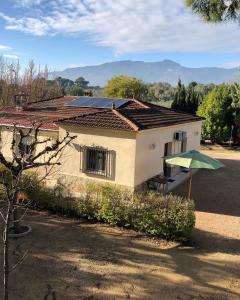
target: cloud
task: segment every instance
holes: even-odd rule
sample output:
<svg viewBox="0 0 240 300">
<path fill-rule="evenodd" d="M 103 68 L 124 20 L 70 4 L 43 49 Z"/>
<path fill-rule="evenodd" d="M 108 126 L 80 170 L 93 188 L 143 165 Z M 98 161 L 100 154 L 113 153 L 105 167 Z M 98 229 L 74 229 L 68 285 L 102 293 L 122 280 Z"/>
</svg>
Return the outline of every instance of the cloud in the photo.
<svg viewBox="0 0 240 300">
<path fill-rule="evenodd" d="M 16 60 L 20 58 L 16 55 L 12 54 L 4 54 L 3 57 L 14 60 Z"/>
<path fill-rule="evenodd" d="M 240 61 L 226 61 L 228 62 L 224 62 L 220 65 L 218 66 L 221 67 L 229 69 L 234 68 L 239 68 L 240 66 Z"/>
<path fill-rule="evenodd" d="M 188 11 L 184 4 L 184 0 L 130 0 L 53 0 L 49 1 L 41 0 L 14 0 L 19 5 L 24 6 L 24 13 L 21 17 L 13 16 L 9 16 L 0 12 L 0 17 L 4 19 L 6 23 L 5 28 L 9 30 L 16 30 L 39 36 L 61 34 L 67 35 L 87 33 L 90 41 L 105 46 L 113 48 L 115 52 L 120 54 L 152 51 L 161 52 L 202 52 L 225 53 L 240 53 L 239 35 L 240 31 L 240 27 L 236 24 L 209 24 L 205 23 L 197 16 Z"/>
<path fill-rule="evenodd" d="M 7 51 L 5 50 L 11 50 L 11 47 L 5 45 L 1 45 L 0 43 L 0 51 L 3 50 Z"/>
<path fill-rule="evenodd" d="M 25 7 L 34 6 L 40 5 L 44 0 L 15 0 L 16 5 L 19 6 Z"/>
</svg>

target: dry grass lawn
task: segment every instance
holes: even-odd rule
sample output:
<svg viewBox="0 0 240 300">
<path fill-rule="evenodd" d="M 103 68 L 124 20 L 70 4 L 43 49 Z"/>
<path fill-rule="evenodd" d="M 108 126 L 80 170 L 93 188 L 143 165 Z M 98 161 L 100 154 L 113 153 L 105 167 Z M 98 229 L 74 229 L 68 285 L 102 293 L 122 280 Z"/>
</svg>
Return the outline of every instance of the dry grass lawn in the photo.
<svg viewBox="0 0 240 300">
<path fill-rule="evenodd" d="M 223 152 L 223 158 L 227 168 L 213 172 L 209 171 L 200 171 L 194 176 L 193 189 L 193 195 L 196 201 L 197 215 L 197 225 L 191 243 L 185 246 L 147 238 L 142 235 L 132 231 L 115 228 L 102 224 L 93 224 L 43 213 L 31 212 L 28 216 L 26 222 L 32 225 L 33 230 L 32 234 L 26 237 L 12 242 L 11 254 L 15 258 L 29 248 L 29 255 L 22 265 L 11 276 L 11 295 L 10 300 L 35 300 L 120 299 L 167 299 L 187 300 L 240 299 L 240 196 L 240 153 Z M 184 193 L 187 186 L 183 183 L 175 192 Z M 2 273 L 0 273 L 0 280 L 2 280 Z M 0 299 L 2 290 L 0 285 Z M 0 251 L 2 258 L 2 247 Z"/>
</svg>

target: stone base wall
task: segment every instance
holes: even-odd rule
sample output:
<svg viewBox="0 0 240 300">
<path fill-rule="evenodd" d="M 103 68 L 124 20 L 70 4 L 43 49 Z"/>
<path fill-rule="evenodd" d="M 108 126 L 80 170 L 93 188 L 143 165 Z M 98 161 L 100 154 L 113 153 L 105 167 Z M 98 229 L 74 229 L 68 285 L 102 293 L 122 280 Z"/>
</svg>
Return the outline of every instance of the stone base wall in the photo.
<svg viewBox="0 0 240 300">
<path fill-rule="evenodd" d="M 59 184 L 64 187 L 65 190 L 66 188 L 66 193 L 72 196 L 76 197 L 85 193 L 86 193 L 86 187 L 88 184 L 92 184 L 101 185 L 105 184 L 104 182 L 100 182 L 96 180 L 83 178 L 76 176 L 67 175 L 61 174 L 59 174 L 53 178 L 52 177 L 48 177 L 45 182 L 49 187 L 53 187 Z M 128 189 L 132 191 L 134 191 L 134 189 L 129 187 L 112 183 L 107 182 L 106 184 L 107 184 L 123 188 L 124 189 Z"/>
</svg>

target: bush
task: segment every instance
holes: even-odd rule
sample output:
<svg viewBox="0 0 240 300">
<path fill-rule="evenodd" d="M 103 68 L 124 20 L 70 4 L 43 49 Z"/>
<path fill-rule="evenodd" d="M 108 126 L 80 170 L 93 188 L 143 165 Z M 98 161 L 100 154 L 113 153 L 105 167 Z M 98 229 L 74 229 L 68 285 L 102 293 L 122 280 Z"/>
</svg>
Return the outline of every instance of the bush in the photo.
<svg viewBox="0 0 240 300">
<path fill-rule="evenodd" d="M 151 192 L 134 194 L 127 190 L 108 184 L 103 185 L 89 184 L 86 189 L 86 193 L 77 199 L 67 196 L 66 188 L 59 185 L 53 189 L 46 187 L 43 183 L 39 184 L 36 175 L 26 176 L 23 183 L 23 188 L 28 194 L 31 200 L 31 206 L 37 208 L 50 210 L 54 212 L 60 212 L 64 214 L 78 217 L 82 217 L 94 220 L 103 221 L 111 224 L 135 229 L 149 234 L 163 237 L 167 239 L 177 239 L 189 237 L 193 229 L 195 224 L 194 205 L 192 200 L 172 195 L 161 195 Z"/>
<path fill-rule="evenodd" d="M 205 118 L 202 129 L 202 138 L 206 140 L 210 140 L 215 143 L 215 142 L 220 143 L 228 141 L 231 135 L 231 129 L 234 122 L 234 117 L 235 111 L 233 103 L 233 99 L 232 95 L 231 86 L 224 84 L 220 84 L 222 85 L 217 86 L 211 91 L 209 93 L 200 105 L 198 109 L 197 114 Z"/>
</svg>

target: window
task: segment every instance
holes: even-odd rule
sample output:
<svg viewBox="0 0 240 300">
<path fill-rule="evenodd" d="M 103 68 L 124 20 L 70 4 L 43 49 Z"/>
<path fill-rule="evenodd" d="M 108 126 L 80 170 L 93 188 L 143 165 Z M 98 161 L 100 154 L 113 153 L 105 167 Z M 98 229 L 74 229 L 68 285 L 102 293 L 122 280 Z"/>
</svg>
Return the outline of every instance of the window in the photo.
<svg viewBox="0 0 240 300">
<path fill-rule="evenodd" d="M 107 151 L 103 150 L 99 150 L 91 148 L 88 148 L 87 151 L 86 170 L 90 172 L 97 172 L 104 173 L 106 168 L 106 161 Z"/>
<path fill-rule="evenodd" d="M 82 172 L 93 174 L 106 177 L 111 178 L 114 176 L 115 161 L 115 152 L 110 150 L 99 147 L 88 147 L 82 146 L 84 147 L 80 147 L 80 162 L 81 168 L 80 168 Z"/>
<path fill-rule="evenodd" d="M 30 146 L 32 142 L 32 137 L 30 136 L 23 137 L 20 145 L 20 134 L 16 134 L 15 139 L 16 143 L 15 146 L 15 152 L 18 157 L 23 155 L 24 154 L 26 155 L 30 153 Z"/>
</svg>

